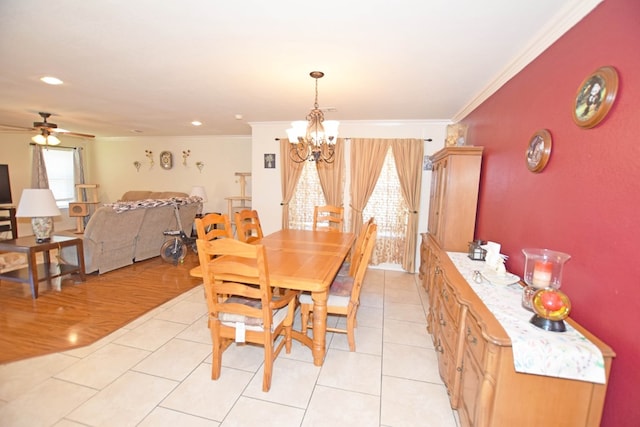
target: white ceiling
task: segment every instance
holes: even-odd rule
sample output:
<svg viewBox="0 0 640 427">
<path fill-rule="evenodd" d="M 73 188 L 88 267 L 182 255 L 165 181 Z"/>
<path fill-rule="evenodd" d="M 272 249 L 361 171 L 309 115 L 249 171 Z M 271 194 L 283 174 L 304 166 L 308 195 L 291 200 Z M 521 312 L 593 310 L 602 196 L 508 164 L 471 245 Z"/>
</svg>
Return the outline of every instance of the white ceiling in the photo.
<svg viewBox="0 0 640 427">
<path fill-rule="evenodd" d="M 302 120 L 313 105 L 314 83 L 308 72 L 319 69 L 326 74 L 319 82 L 319 105 L 331 109 L 325 119 L 350 120 L 393 120 L 460 119 L 591 10 L 602 0 L 327 0 L 315 2 L 290 0 L 261 1 L 173 0 L 0 0 L 0 124 L 28 127 L 39 120 L 38 110 L 54 113 L 50 120 L 65 129 L 102 136 L 125 136 L 138 129 L 142 135 L 250 135 L 252 122 Z M 60 86 L 47 86 L 38 80 L 45 75 L 57 76 L 66 83 Z M 192 119 L 204 122 L 200 128 L 189 125 Z"/>
</svg>

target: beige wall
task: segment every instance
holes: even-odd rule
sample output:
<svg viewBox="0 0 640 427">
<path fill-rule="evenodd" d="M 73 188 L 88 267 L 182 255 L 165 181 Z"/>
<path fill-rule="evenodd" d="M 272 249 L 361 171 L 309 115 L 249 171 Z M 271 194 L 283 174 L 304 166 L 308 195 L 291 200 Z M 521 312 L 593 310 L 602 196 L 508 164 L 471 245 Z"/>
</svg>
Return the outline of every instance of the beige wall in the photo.
<svg viewBox="0 0 640 427">
<path fill-rule="evenodd" d="M 132 137 L 98 138 L 88 162 L 94 171 L 92 177 L 100 186 L 100 200 L 107 202 L 114 202 L 127 190 L 180 191 L 189 193 L 193 185 L 204 186 L 209 200 L 204 205 L 204 212 L 226 212 L 226 204 L 225 197 L 237 195 L 241 191 L 234 172 L 250 172 L 251 146 L 251 136 L 197 136 L 149 137 L 132 136 Z M 159 156 L 161 151 L 170 151 L 173 155 L 173 169 L 165 170 L 160 165 Z M 145 155 L 145 150 L 151 150 L 155 164 L 151 167 L 149 160 Z M 185 167 L 182 162 L 182 151 L 191 150 Z M 138 172 L 133 164 L 134 160 L 143 163 Z M 196 166 L 197 161 L 205 162 L 201 173 Z"/>
<path fill-rule="evenodd" d="M 251 136 L 214 137 L 210 136 L 186 137 L 146 137 L 134 136 L 116 138 L 99 138 L 86 142 L 79 139 L 67 138 L 62 141 L 64 146 L 81 146 L 85 148 L 86 182 L 99 184 L 99 199 L 101 203 L 115 202 L 126 190 L 167 190 L 189 192 L 194 185 L 204 186 L 209 197 L 204 207 L 205 212 L 226 211 L 226 197 L 240 194 L 240 188 L 234 173 L 251 171 Z M 31 163 L 30 134 L 4 134 L 0 135 L 0 163 L 9 163 L 13 199 L 16 207 L 23 189 L 30 186 Z M 68 217 L 68 212 L 63 209 L 61 217 L 55 218 L 55 230 L 75 229 L 76 219 Z M 164 150 L 171 151 L 174 157 L 174 167 L 169 170 L 161 169 L 159 162 L 159 153 Z M 19 232 L 20 236 L 32 234 L 30 222 L 27 218 L 19 220 Z M 145 150 L 152 150 L 155 166 L 149 167 L 149 160 L 145 155 Z M 182 164 L 182 150 L 191 150 L 186 166 Z M 205 165 L 201 173 L 195 165 L 196 161 L 203 161 Z M 132 163 L 137 160 L 143 164 L 138 172 Z M 247 192 L 251 194 L 250 185 Z"/>
</svg>

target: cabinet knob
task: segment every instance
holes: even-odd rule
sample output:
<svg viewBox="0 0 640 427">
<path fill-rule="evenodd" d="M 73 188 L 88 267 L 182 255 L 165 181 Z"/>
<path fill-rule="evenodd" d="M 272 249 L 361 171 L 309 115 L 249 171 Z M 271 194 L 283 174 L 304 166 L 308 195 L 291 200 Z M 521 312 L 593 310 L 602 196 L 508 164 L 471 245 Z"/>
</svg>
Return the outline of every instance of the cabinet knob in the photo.
<svg viewBox="0 0 640 427">
<path fill-rule="evenodd" d="M 439 324 L 442 326 L 446 326 L 447 324 L 447 323 L 442 317 L 441 315 L 440 317 Z"/>
<path fill-rule="evenodd" d="M 476 337 L 471 335 L 471 331 L 469 327 L 467 327 L 467 341 L 471 344 L 475 345 L 477 343 L 477 339 Z"/>
</svg>

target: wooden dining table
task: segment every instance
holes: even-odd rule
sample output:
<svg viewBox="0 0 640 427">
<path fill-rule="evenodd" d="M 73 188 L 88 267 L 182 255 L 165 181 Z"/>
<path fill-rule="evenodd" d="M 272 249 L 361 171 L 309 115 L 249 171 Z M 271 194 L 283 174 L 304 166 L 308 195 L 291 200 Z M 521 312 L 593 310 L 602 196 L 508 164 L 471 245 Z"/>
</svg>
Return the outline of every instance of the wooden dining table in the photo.
<svg viewBox="0 0 640 427">
<path fill-rule="evenodd" d="M 350 250 L 354 240 L 354 233 L 301 230 L 292 230 L 288 229 L 274 232 L 253 243 L 265 245 L 270 279 L 272 287 L 284 288 L 310 292 L 314 302 L 312 338 L 299 331 L 293 331 L 293 338 L 311 348 L 315 366 L 321 366 L 326 352 L 326 340 L 327 302 L 329 288 L 335 276 Z M 191 270 L 191 275 L 197 277 L 203 277 L 199 266 Z"/>
</svg>

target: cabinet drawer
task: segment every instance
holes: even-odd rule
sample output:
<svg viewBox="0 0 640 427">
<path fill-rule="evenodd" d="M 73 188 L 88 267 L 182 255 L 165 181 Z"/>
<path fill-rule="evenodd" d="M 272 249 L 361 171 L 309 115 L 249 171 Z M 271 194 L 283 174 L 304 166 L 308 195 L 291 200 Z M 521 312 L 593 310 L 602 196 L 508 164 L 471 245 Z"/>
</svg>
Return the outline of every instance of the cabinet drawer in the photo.
<svg viewBox="0 0 640 427">
<path fill-rule="evenodd" d="M 459 323 L 459 318 L 461 306 L 457 300 L 453 291 L 447 280 L 442 280 L 442 286 L 440 290 L 440 297 L 443 306 L 452 320 L 453 320 L 456 327 Z"/>
<path fill-rule="evenodd" d="M 437 313 L 437 321 L 439 325 L 440 334 L 442 338 L 446 343 L 450 349 L 455 349 L 456 347 L 457 338 L 459 335 L 457 324 L 448 314 L 446 310 L 445 310 L 440 307 Z"/>
<path fill-rule="evenodd" d="M 463 331 L 465 343 L 465 347 L 468 348 L 469 352 L 474 358 L 477 364 L 482 365 L 486 346 L 486 342 L 482 335 L 480 326 L 475 319 L 469 312 L 466 317 L 464 330 Z"/>
</svg>

